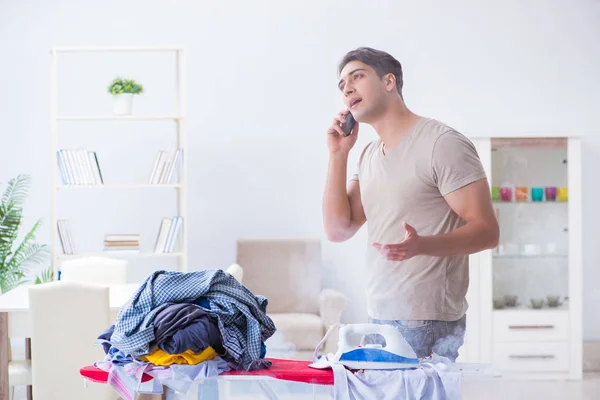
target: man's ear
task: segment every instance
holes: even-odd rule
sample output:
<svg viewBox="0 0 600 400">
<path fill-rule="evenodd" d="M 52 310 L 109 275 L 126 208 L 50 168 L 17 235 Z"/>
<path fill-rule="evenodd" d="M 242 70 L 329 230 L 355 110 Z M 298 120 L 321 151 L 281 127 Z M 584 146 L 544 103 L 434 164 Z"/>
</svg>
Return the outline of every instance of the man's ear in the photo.
<svg viewBox="0 0 600 400">
<path fill-rule="evenodd" d="M 396 77 L 391 73 L 390 73 L 384 76 L 384 83 L 387 91 L 391 91 L 395 89 L 396 85 Z"/>
</svg>

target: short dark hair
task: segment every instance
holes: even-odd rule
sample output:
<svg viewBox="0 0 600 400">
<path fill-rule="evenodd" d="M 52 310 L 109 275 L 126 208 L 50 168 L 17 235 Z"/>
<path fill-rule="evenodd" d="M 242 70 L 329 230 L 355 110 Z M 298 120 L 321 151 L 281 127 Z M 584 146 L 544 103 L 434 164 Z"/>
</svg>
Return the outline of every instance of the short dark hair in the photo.
<svg viewBox="0 0 600 400">
<path fill-rule="evenodd" d="M 403 75 L 401 63 L 391 55 L 383 51 L 367 47 L 360 47 L 350 51 L 343 57 L 338 66 L 338 76 L 345 66 L 352 61 L 359 61 L 372 67 L 381 79 L 385 74 L 392 73 L 395 77 L 397 90 L 402 98 L 403 79 Z"/>
</svg>

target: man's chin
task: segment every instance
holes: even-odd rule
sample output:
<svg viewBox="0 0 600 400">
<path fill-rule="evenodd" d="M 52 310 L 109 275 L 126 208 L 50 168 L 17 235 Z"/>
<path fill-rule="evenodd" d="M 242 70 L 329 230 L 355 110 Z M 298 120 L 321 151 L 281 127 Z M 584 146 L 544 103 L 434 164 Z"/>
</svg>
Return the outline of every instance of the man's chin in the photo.
<svg viewBox="0 0 600 400">
<path fill-rule="evenodd" d="M 361 110 L 362 111 L 351 111 L 354 118 L 357 122 L 362 123 L 368 123 L 369 117 L 368 119 L 368 114 Z"/>
<path fill-rule="evenodd" d="M 362 120 L 364 113 L 362 110 L 356 110 L 350 109 L 350 112 L 356 121 L 360 122 L 364 122 Z"/>
</svg>

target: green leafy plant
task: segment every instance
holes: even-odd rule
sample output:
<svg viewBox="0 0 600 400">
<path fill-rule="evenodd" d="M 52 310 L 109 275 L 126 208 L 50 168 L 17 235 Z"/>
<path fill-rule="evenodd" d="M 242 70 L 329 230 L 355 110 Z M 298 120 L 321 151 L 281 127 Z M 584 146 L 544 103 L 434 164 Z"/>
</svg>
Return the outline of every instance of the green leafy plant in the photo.
<svg viewBox="0 0 600 400">
<path fill-rule="evenodd" d="M 36 275 L 36 278 L 34 282 L 36 284 L 41 284 L 49 282 L 52 282 L 54 279 L 54 270 L 52 266 L 51 266 L 46 269 L 42 271 L 40 275 Z"/>
<path fill-rule="evenodd" d="M 128 93 L 135 94 L 140 94 L 144 92 L 144 86 L 132 79 L 128 79 L 117 77 L 111 83 L 108 87 L 108 92 L 113 95 Z"/>
<path fill-rule="evenodd" d="M 0 292 L 5 293 L 23 283 L 26 275 L 32 265 L 45 262 L 49 253 L 46 245 L 34 243 L 35 236 L 41 224 L 41 220 L 37 220 L 29 232 L 24 237 L 21 243 L 13 251 L 23 220 L 23 211 L 22 206 L 27 196 L 31 181 L 29 175 L 19 175 L 9 181 L 0 201 Z"/>
</svg>

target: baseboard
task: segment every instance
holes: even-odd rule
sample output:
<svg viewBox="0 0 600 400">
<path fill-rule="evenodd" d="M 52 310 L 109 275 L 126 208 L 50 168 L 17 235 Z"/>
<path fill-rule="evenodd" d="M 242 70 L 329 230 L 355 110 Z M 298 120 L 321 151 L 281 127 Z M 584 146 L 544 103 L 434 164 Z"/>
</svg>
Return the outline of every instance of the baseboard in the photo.
<svg viewBox="0 0 600 400">
<path fill-rule="evenodd" d="M 596 372 L 600 371 L 600 341 L 583 341 L 583 372 Z"/>
</svg>

